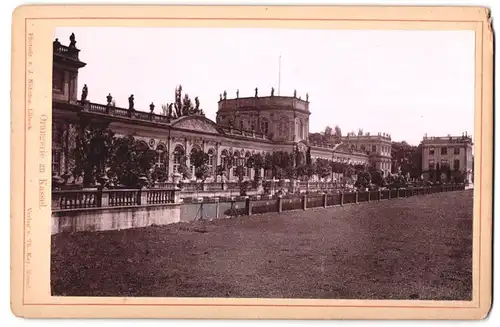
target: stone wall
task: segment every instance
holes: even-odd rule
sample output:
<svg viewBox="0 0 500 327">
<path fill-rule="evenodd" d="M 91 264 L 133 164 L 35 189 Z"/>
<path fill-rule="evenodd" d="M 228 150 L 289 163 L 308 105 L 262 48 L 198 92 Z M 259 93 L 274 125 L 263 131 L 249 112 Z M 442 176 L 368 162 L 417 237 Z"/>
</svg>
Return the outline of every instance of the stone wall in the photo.
<svg viewBox="0 0 500 327">
<path fill-rule="evenodd" d="M 90 208 L 53 211 L 52 216 L 52 234 L 63 232 L 98 231 L 126 229 L 130 228 L 143 227 L 154 225 L 165 225 L 178 222 L 180 221 L 180 204 L 149 205 L 125 207 Z"/>
</svg>

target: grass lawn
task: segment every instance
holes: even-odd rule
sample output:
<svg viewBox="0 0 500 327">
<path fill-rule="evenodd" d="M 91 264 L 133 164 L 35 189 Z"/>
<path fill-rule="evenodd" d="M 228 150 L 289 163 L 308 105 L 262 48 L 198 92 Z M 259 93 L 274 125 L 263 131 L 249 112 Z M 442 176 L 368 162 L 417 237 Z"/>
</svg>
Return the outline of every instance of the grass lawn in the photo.
<svg viewBox="0 0 500 327">
<path fill-rule="evenodd" d="M 468 190 L 345 206 L 261 215 L 132 229 L 119 231 L 64 233 L 52 236 L 51 281 L 53 295 L 85 296 L 232 297 L 365 299 L 405 299 L 472 300 L 472 190 Z"/>
</svg>

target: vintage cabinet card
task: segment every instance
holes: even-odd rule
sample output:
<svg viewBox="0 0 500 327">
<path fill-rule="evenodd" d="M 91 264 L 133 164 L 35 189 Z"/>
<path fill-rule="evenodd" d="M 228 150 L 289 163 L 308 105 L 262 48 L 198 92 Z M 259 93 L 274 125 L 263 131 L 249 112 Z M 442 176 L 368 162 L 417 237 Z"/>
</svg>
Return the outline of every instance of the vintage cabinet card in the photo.
<svg viewBox="0 0 500 327">
<path fill-rule="evenodd" d="M 174 6 L 68 6 L 21 6 L 13 14 L 12 81 L 12 138 L 11 301 L 14 314 L 24 317 L 269 318 L 294 319 L 482 319 L 488 314 L 491 305 L 493 92 L 492 87 L 493 33 L 488 9 L 476 7 Z"/>
</svg>

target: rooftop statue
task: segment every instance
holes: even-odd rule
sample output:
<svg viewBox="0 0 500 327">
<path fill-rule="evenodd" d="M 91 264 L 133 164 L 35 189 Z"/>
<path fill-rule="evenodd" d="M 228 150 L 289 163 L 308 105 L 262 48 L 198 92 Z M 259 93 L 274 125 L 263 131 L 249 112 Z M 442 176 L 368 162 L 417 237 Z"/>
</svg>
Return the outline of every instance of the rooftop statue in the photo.
<svg viewBox="0 0 500 327">
<path fill-rule="evenodd" d="M 88 88 L 86 84 L 84 84 L 84 86 L 82 90 L 81 100 L 82 104 L 84 101 L 85 103 L 87 98 L 88 92 Z"/>
<path fill-rule="evenodd" d="M 109 93 L 107 97 L 106 96 L 107 102 L 107 103 L 109 106 L 112 102 L 113 98 L 110 93 Z"/>
<path fill-rule="evenodd" d="M 294 90 L 294 95 L 293 95 L 295 99 L 297 96 L 297 92 L 298 91 Z"/>
<path fill-rule="evenodd" d="M 271 97 L 275 96 L 274 95 L 274 87 L 272 87 L 271 90 Z"/>
<path fill-rule="evenodd" d="M 309 99 L 309 95 L 310 94 L 306 93 L 306 100 L 308 103 Z"/>
<path fill-rule="evenodd" d="M 128 98 L 129 104 L 129 110 L 134 110 L 134 96 L 133 94 Z"/>
<path fill-rule="evenodd" d="M 195 110 L 197 111 L 199 110 L 200 102 L 198 97 L 195 97 Z"/>
<path fill-rule="evenodd" d="M 61 44 L 58 39 L 57 37 L 54 42 L 53 40 L 53 46 L 54 50 L 57 50 Z"/>
<path fill-rule="evenodd" d="M 223 99 L 226 100 L 227 98 L 227 94 L 226 90 L 224 90 L 223 95 Z"/>
<path fill-rule="evenodd" d="M 256 86 L 255 91 L 255 97 L 258 97 L 258 89 Z"/>
<path fill-rule="evenodd" d="M 153 102 L 152 102 L 149 107 L 150 107 L 150 112 L 153 113 L 155 106 Z"/>
<path fill-rule="evenodd" d="M 239 98 L 239 88 L 236 92 L 236 98 Z"/>
<path fill-rule="evenodd" d="M 70 42 L 69 47 L 72 48 L 76 48 L 76 44 L 75 35 L 73 32 L 70 36 Z"/>
</svg>

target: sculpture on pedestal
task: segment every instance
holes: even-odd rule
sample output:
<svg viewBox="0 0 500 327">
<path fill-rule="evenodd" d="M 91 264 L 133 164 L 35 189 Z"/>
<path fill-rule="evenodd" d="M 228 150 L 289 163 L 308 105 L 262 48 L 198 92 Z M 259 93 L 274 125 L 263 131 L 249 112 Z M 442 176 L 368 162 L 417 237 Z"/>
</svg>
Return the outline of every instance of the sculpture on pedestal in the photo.
<svg viewBox="0 0 500 327">
<path fill-rule="evenodd" d="M 129 110 L 134 110 L 134 96 L 133 94 L 128 98 L 129 104 Z"/>
<path fill-rule="evenodd" d="M 53 43 L 53 47 L 54 51 L 58 51 L 57 50 L 60 46 L 61 44 L 58 40 L 58 39 L 57 37 Z"/>
<path fill-rule="evenodd" d="M 69 47 L 72 48 L 76 48 L 76 44 L 75 35 L 73 32 L 70 36 L 70 42 Z"/>
<path fill-rule="evenodd" d="M 82 103 L 86 102 L 87 97 L 88 93 L 88 88 L 86 84 L 84 84 L 84 86 L 82 90 L 81 101 Z"/>
</svg>

